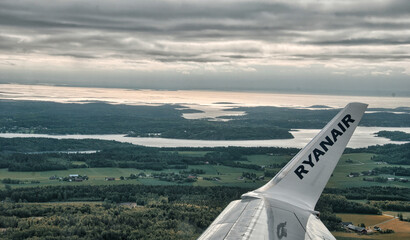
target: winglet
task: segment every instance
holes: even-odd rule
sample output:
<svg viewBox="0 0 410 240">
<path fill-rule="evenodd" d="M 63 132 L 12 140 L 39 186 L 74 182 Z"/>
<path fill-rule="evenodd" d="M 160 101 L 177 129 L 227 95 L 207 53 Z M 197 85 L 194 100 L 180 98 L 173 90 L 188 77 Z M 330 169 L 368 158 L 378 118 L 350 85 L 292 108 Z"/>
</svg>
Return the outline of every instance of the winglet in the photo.
<svg viewBox="0 0 410 240">
<path fill-rule="evenodd" d="M 302 150 L 272 179 L 268 183 L 252 192 L 243 195 L 243 197 L 250 197 L 261 194 L 267 197 L 272 198 L 291 203 L 297 206 L 313 211 L 317 201 L 321 194 L 329 179 L 354 131 L 359 123 L 368 105 L 361 103 L 349 103 L 346 107 L 337 114 Z"/>
</svg>

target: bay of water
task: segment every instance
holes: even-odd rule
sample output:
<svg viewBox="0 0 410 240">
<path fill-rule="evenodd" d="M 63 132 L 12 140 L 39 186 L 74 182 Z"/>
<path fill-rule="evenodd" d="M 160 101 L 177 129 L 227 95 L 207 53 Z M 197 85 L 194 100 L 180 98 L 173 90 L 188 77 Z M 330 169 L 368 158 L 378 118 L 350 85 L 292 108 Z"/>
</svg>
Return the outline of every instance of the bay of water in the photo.
<svg viewBox="0 0 410 240">
<path fill-rule="evenodd" d="M 124 135 L 115 134 L 99 135 L 58 135 L 36 134 L 0 133 L 0 137 L 7 138 L 18 138 L 16 137 L 27 138 L 31 137 L 42 138 L 69 139 L 88 139 L 111 140 L 138 145 L 153 147 L 225 147 L 229 146 L 248 147 L 288 147 L 303 148 L 320 130 L 318 129 L 296 129 L 290 132 L 294 135 L 294 139 L 255 140 L 201 140 L 179 139 L 140 137 L 127 137 Z M 392 141 L 386 138 L 378 137 L 374 135 L 376 132 L 384 130 L 391 131 L 402 131 L 410 134 L 410 128 L 369 127 L 358 127 L 354 133 L 348 145 L 351 148 L 360 148 L 375 145 L 382 145 L 390 143 L 399 144 L 407 143 L 403 142 Z"/>
<path fill-rule="evenodd" d="M 207 118 L 211 120 L 217 120 L 219 116 L 232 116 L 246 114 L 241 111 L 224 111 L 228 109 L 239 107 L 275 106 L 278 107 L 308 108 L 314 105 L 324 105 L 330 108 L 341 108 L 350 102 L 363 102 L 369 104 L 369 108 L 387 108 L 410 107 L 410 98 L 390 97 L 346 96 L 298 94 L 263 93 L 257 92 L 191 91 L 184 90 L 180 91 L 141 90 L 127 89 L 99 88 L 71 87 L 35 85 L 0 84 L 0 99 L 9 100 L 48 101 L 62 103 L 77 103 L 81 104 L 100 101 L 112 104 L 139 105 L 149 105 L 178 104 L 193 109 L 201 110 L 201 113 L 195 113 L 183 114 L 183 117 L 190 119 Z M 225 141 L 158 138 L 128 137 L 121 135 L 53 135 L 1 133 L 0 137 L 10 138 L 15 137 L 43 137 L 63 139 L 91 139 L 112 140 L 146 146 L 157 147 L 215 147 L 230 146 L 253 147 L 295 147 L 300 148 L 304 146 L 316 135 L 319 130 L 305 129 L 297 129 L 291 132 L 295 138 L 282 140 L 235 140 Z M 358 148 L 377 144 L 381 145 L 389 143 L 401 144 L 405 142 L 395 142 L 385 138 L 375 137 L 374 133 L 382 130 L 410 132 L 410 128 L 362 127 L 358 127 L 347 147 Z M 398 111 L 393 113 L 404 114 Z"/>
<path fill-rule="evenodd" d="M 361 102 L 369 104 L 369 108 L 387 108 L 410 107 L 410 98 L 402 97 L 383 97 L 361 96 L 324 95 L 302 94 L 293 94 L 248 92 L 185 90 L 174 91 L 141 89 L 137 90 L 131 89 L 107 88 L 68 87 L 56 86 L 34 85 L 4 84 L 0 84 L 0 99 L 11 100 L 48 101 L 63 103 L 85 103 L 101 101 L 113 104 L 138 105 L 151 105 L 176 104 L 193 109 L 201 110 L 201 113 L 189 113 L 183 114 L 184 118 L 191 119 L 208 118 L 212 120 L 219 120 L 218 116 L 236 116 L 246 114 L 241 111 L 224 111 L 228 109 L 239 107 L 274 106 L 279 107 L 306 108 L 315 105 L 323 105 L 333 108 L 343 108 L 348 102 Z"/>
</svg>

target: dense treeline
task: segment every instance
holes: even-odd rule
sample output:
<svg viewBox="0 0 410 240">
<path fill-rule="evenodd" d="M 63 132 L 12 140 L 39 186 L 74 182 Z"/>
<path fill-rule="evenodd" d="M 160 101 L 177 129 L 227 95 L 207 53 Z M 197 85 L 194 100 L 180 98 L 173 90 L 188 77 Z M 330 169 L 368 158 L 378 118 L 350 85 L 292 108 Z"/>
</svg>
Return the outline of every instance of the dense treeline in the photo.
<svg viewBox="0 0 410 240">
<path fill-rule="evenodd" d="M 4 184 L 20 184 L 22 181 L 18 179 L 14 179 L 7 178 L 3 179 L 0 181 Z"/>
<path fill-rule="evenodd" d="M 213 208 L 201 205 L 166 203 L 160 203 L 152 204 L 142 207 L 130 208 L 107 203 L 101 204 L 86 204 L 78 205 L 74 204 L 54 205 L 50 204 L 46 205 L 42 204 L 0 204 L 0 228 L 7 228 L 7 230 L 0 233 L 1 239 L 10 239 L 14 240 L 25 239 L 103 239 L 111 240 L 156 239 L 194 239 L 208 226 L 221 210 L 221 207 Z"/>
<path fill-rule="evenodd" d="M 132 146 L 130 147 L 122 147 L 105 149 L 95 153 L 89 154 L 46 153 L 42 154 L 21 154 L 17 153 L 11 154 L 0 154 L 0 167 L 6 168 L 10 171 L 36 171 L 63 170 L 71 168 L 88 167 L 112 167 L 160 170 L 172 168 L 187 168 L 188 164 L 192 165 L 203 164 L 206 158 L 198 158 L 181 155 L 175 152 L 166 152 L 159 149 L 139 147 Z M 86 164 L 73 164 L 73 162 L 83 162 Z"/>
<path fill-rule="evenodd" d="M 172 152 L 162 151 L 158 148 L 130 147 L 123 147 L 121 148 L 113 148 L 101 150 L 101 151 L 94 154 L 89 154 L 85 156 L 83 160 L 87 163 L 89 167 L 111 167 L 134 168 L 140 169 L 161 170 L 175 167 L 176 166 L 181 166 L 203 164 L 203 160 L 181 155 L 176 152 Z"/>
<path fill-rule="evenodd" d="M 2 132 L 9 131 L 15 132 L 18 131 L 30 130 L 37 133 L 60 134 L 72 133 L 91 134 L 126 133 L 130 131 L 134 131 L 142 134 L 147 133 L 156 133 L 166 128 L 173 128 L 175 124 L 183 120 L 181 113 L 175 109 L 182 106 L 162 105 L 164 106 L 139 106 L 113 105 L 100 102 L 96 103 L 82 104 L 68 104 L 49 102 L 27 101 L 0 101 L 0 124 Z"/>
<path fill-rule="evenodd" d="M 60 239 L 164 239 L 164 235 L 169 239 L 195 239 L 215 218 L 229 202 L 240 197 L 246 190 L 241 188 L 211 187 L 207 188 L 172 186 L 151 186 L 118 185 L 114 186 L 73 186 L 12 189 L 0 191 L 0 199 L 6 203 L 0 204 L 0 228 L 8 228 L 5 232 L 0 233 L 0 239 L 24 239 L 32 237 Z M 12 204 L 7 202 L 30 202 L 73 201 L 100 201 L 104 203 L 91 206 L 89 204 L 65 205 L 56 204 L 45 207 L 41 205 L 31 205 L 26 203 Z M 132 209 L 121 207 L 115 203 L 128 202 L 139 204 L 136 208 Z"/>
<path fill-rule="evenodd" d="M 145 205 L 149 203 L 150 199 L 157 199 L 166 198 L 166 202 L 202 204 L 212 207 L 220 206 L 221 203 L 226 204 L 235 199 L 239 199 L 241 195 L 252 189 L 247 189 L 236 187 L 199 187 L 175 185 L 165 186 L 139 185 L 126 184 L 122 185 L 77 186 L 51 186 L 28 188 L 20 188 L 0 190 L 0 200 L 19 202 L 43 202 L 66 201 L 107 201 L 116 203 L 125 202 L 136 202 L 140 205 Z M 372 213 L 378 213 L 377 209 L 366 205 L 348 201 L 343 195 L 353 191 L 372 192 L 376 187 L 363 188 L 357 188 L 345 189 L 338 191 L 340 189 L 326 189 L 326 192 L 332 192 L 331 194 L 323 194 L 317 205 L 318 211 L 325 210 L 332 212 L 349 212 Z M 409 194 L 407 189 L 391 188 L 385 188 L 381 189 L 385 192 L 389 191 L 393 194 L 400 194 L 400 192 L 405 192 Z M 326 208 L 330 207 L 331 211 Z"/>
<path fill-rule="evenodd" d="M 350 149 L 346 149 L 346 153 L 358 153 L 362 152 L 373 153 L 377 155 L 371 159 L 377 162 L 386 162 L 390 164 L 395 164 L 410 165 L 410 142 L 405 144 L 387 144 L 382 146 L 378 145 L 374 146 L 370 146 L 366 148 Z"/>
<path fill-rule="evenodd" d="M 254 124 L 277 126 L 283 128 L 313 128 L 320 129 L 324 127 L 340 110 L 341 109 L 335 109 L 325 110 L 317 108 L 316 110 L 302 109 L 279 107 L 238 107 L 230 110 L 235 111 L 245 111 L 248 115 L 234 117 L 234 119 L 241 120 L 251 125 Z M 406 109 L 398 108 L 396 109 L 367 109 L 370 111 L 380 111 L 373 113 L 365 113 L 360 123 L 361 126 L 397 127 L 410 127 L 410 114 L 395 114 L 387 111 L 391 111 L 410 112 Z"/>
<path fill-rule="evenodd" d="M 389 174 L 397 176 L 410 176 L 410 168 L 398 167 L 377 167 L 372 170 L 375 175 L 380 174 Z"/>
<path fill-rule="evenodd" d="M 246 164 L 238 162 L 236 161 L 247 161 L 247 159 L 245 156 L 241 155 L 241 153 L 233 151 L 216 151 L 208 153 L 207 153 L 203 159 L 210 163 L 211 164 L 216 164 L 218 163 L 227 166 L 241 168 L 245 168 L 257 170 L 259 170 L 262 168 L 258 165 L 252 164 Z"/>
<path fill-rule="evenodd" d="M 261 170 L 260 166 L 252 164 L 246 164 L 246 155 L 265 154 L 274 156 L 281 155 L 295 155 L 300 149 L 292 148 L 258 147 L 253 148 L 235 147 L 201 148 L 160 148 L 146 147 L 112 141 L 92 140 L 70 140 L 66 139 L 62 140 L 39 138 L 20 138 L 10 139 L 0 138 L 0 168 L 9 168 L 10 171 L 35 171 L 58 170 L 82 167 L 114 167 L 159 170 L 174 168 L 184 169 L 189 165 L 203 164 L 207 162 L 211 164 L 220 164 L 233 167 Z M 371 146 L 367 148 L 355 149 L 347 149 L 346 153 L 366 152 L 376 154 L 371 158 L 375 161 L 386 162 L 394 164 L 410 164 L 410 143 L 398 145 Z M 90 150 L 101 150 L 91 154 L 41 153 L 41 151 L 45 151 Z M 209 152 L 204 156 L 189 156 L 177 153 L 179 151 L 202 151 Z M 20 149 L 31 154 L 14 153 Z M 407 176 L 407 170 L 400 171 L 401 176 Z M 86 164 L 71 164 L 74 162 L 83 162 Z M 279 169 L 282 165 L 277 166 Z"/>
<path fill-rule="evenodd" d="M 8 189 L 0 191 L 0 198 L 3 202 L 0 206 L 0 228 L 8 228 L 1 237 L 7 239 L 23 239 L 32 237 L 62 239 L 163 239 L 164 233 L 170 239 L 195 239 L 213 220 L 229 202 L 240 197 L 247 189 L 231 187 L 202 187 L 180 186 L 153 186 L 118 185 L 114 186 L 62 186 Z M 336 230 L 340 228 L 340 218 L 335 216 L 334 212 L 377 213 L 381 212 L 377 207 L 348 201 L 345 197 L 332 194 L 323 194 L 315 209 L 321 212 L 321 219 L 329 229 Z M 35 204 L 23 202 L 63 202 L 74 201 L 98 201 L 102 203 L 54 204 Z M 138 203 L 136 208 L 121 207 L 118 203 Z"/>
<path fill-rule="evenodd" d="M 315 209 L 320 212 L 320 219 L 330 231 L 340 230 L 341 219 L 333 213 L 351 213 L 374 214 L 382 214 L 378 207 L 367 204 L 358 203 L 349 201 L 343 196 L 332 194 L 322 194 L 317 203 Z"/>
<path fill-rule="evenodd" d="M 218 206 L 222 202 L 228 203 L 234 199 L 238 199 L 242 193 L 251 190 L 237 187 L 209 187 L 205 188 L 197 187 L 174 185 L 176 186 L 160 186 L 124 184 L 126 185 L 110 185 L 88 186 L 53 186 L 29 188 L 18 188 L 6 190 L 0 190 L 0 200 L 10 199 L 15 202 L 39 202 L 62 201 L 101 201 L 106 200 L 117 203 L 122 202 L 139 202 L 141 206 L 146 204 L 150 198 L 158 199 L 161 197 L 166 197 L 168 202 L 183 202 L 188 201 L 193 204 L 206 204 L 209 206 Z"/>
<path fill-rule="evenodd" d="M 230 146 L 228 147 L 179 147 L 171 148 L 167 147 L 161 148 L 162 150 L 167 151 L 211 151 L 228 152 L 233 154 L 248 155 L 259 155 L 263 154 L 278 155 L 293 155 L 297 153 L 300 149 L 296 148 L 292 148 L 270 147 L 238 147 Z"/>
<path fill-rule="evenodd" d="M 102 141 L 98 140 L 94 143 L 89 140 L 69 140 L 21 138 L 13 139 L 9 142 L 5 138 L 0 138 L 0 143 L 5 143 L 5 145 L 0 147 L 0 168 L 7 168 L 11 171 L 37 171 L 62 170 L 74 168 L 93 167 L 110 167 L 131 168 L 155 170 L 172 169 L 170 168 L 184 169 L 191 165 L 205 164 L 205 162 L 212 164 L 219 164 L 232 167 L 261 170 L 260 166 L 253 164 L 246 164 L 247 159 L 245 155 L 259 154 L 282 155 L 294 155 L 299 149 L 291 148 L 249 148 L 231 147 L 209 148 L 158 148 L 138 146 L 125 143 L 123 144 L 111 141 Z M 204 156 L 188 156 L 183 154 L 179 154 L 177 150 L 193 150 L 210 151 Z M 86 150 L 88 149 L 99 150 L 95 153 L 83 154 L 69 154 L 63 152 L 69 150 Z M 25 154 L 13 152 L 20 147 Z M 35 140 L 39 140 L 37 145 L 42 147 L 35 147 Z M 11 144 L 16 144 L 12 148 Z M 83 164 L 78 164 L 78 162 L 83 162 Z"/>
<path fill-rule="evenodd" d="M 378 112 L 374 113 L 368 113 L 364 115 L 360 123 L 361 126 L 365 126 L 392 127 L 409 127 L 410 125 L 410 114 L 397 114 L 389 112 Z M 382 110 L 385 111 L 389 109 L 387 109 Z M 408 111 L 405 112 L 409 113 Z M 368 110 L 371 111 L 371 109 Z"/>
<path fill-rule="evenodd" d="M 383 137 L 388 138 L 394 141 L 410 141 L 410 134 L 400 131 L 380 131 L 375 134 L 379 137 Z"/>
<path fill-rule="evenodd" d="M 293 138 L 293 134 L 289 133 L 289 129 L 282 128 L 275 126 L 263 126 L 263 127 L 255 125 L 249 126 L 245 125 L 241 122 L 215 122 L 204 120 L 191 120 L 190 124 L 180 126 L 180 127 L 171 129 L 161 132 L 160 136 L 166 138 L 189 139 L 219 140 L 239 140 L 246 139 L 250 140 L 263 139 L 288 139 Z M 137 133 L 127 135 L 130 136 L 145 136 Z"/>
<path fill-rule="evenodd" d="M 326 188 L 323 193 L 328 193 L 340 195 L 344 196 L 348 199 L 357 200 L 393 200 L 406 201 L 410 201 L 410 192 L 408 188 L 389 187 L 374 186 L 370 187 L 357 187 L 340 189 L 338 188 Z"/>
<path fill-rule="evenodd" d="M 406 201 L 372 201 L 371 204 L 376 207 L 384 210 L 397 211 L 405 211 L 410 212 L 410 202 Z"/>
<path fill-rule="evenodd" d="M 141 146 L 137 146 L 132 144 L 106 140 L 88 139 L 63 139 L 41 138 L 0 138 L 0 152 L 9 153 L 7 152 L 29 153 L 52 152 L 74 150 L 74 151 L 89 150 L 98 150 L 121 147 L 133 147 L 141 149 L 155 149 L 165 151 L 211 151 L 228 152 L 232 154 L 249 155 L 262 154 L 288 155 L 297 153 L 300 149 L 294 148 L 264 147 L 187 147 L 165 148 L 158 148 Z"/>
<path fill-rule="evenodd" d="M 135 146 L 128 143 L 122 143 L 114 141 L 105 140 L 89 139 L 63 139 L 41 138 L 0 138 L 0 152 L 5 153 L 24 153 L 51 152 L 75 150 L 75 151 L 88 150 L 98 150 L 115 147 L 130 146 Z"/>
<path fill-rule="evenodd" d="M 326 211 L 334 212 L 339 213 L 348 213 L 377 214 L 381 214 L 381 211 L 377 207 L 366 204 L 348 201 L 346 197 L 338 195 L 332 194 L 323 194 L 319 200 L 316 206 L 319 209 L 323 209 Z M 332 209 L 327 209 L 330 208 Z"/>
<path fill-rule="evenodd" d="M 53 154 L 34 154 L 30 155 L 22 154 L 13 154 L 7 157 L 8 165 L 8 171 L 37 171 L 60 170 L 64 170 L 72 168 L 71 164 L 65 161 L 54 160 L 48 155 L 55 155 Z"/>
</svg>

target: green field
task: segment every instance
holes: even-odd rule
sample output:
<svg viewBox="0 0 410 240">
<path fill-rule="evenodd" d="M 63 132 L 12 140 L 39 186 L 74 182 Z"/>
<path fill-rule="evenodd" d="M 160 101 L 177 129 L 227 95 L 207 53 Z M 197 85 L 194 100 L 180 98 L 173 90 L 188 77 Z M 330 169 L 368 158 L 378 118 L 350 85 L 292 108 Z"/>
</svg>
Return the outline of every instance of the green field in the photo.
<svg viewBox="0 0 410 240">
<path fill-rule="evenodd" d="M 146 178 L 140 178 L 136 180 L 118 180 L 122 176 L 127 177 L 131 174 L 136 174 L 143 172 L 151 176 L 154 173 L 158 173 L 162 172 L 169 173 L 173 172 L 178 173 L 182 169 L 168 169 L 161 171 L 146 171 L 137 169 L 125 168 L 81 168 L 77 169 L 35 172 L 10 172 L 5 169 L 0 169 L 0 173 L 1 179 L 7 178 L 20 180 L 28 183 L 20 184 L 11 184 L 12 187 L 24 187 L 46 185 L 88 185 L 86 184 L 95 185 L 120 184 L 128 183 L 126 184 L 169 185 L 178 184 L 178 183 L 162 181 L 150 177 Z M 195 165 L 189 166 L 188 170 L 193 169 L 203 169 L 207 174 L 202 174 L 196 183 L 185 183 L 182 185 L 209 186 L 232 186 L 255 187 L 261 186 L 264 182 L 262 181 L 258 181 L 254 182 L 242 180 L 238 180 L 238 177 L 242 176 L 242 172 L 249 172 L 256 173 L 263 176 L 263 172 L 259 172 L 254 170 L 230 167 L 221 165 L 217 166 L 211 165 Z M 88 175 L 89 180 L 81 182 L 69 182 L 54 180 L 49 180 L 50 175 L 51 176 L 65 177 L 71 174 Z M 203 180 L 202 177 L 219 177 L 221 181 L 213 181 Z M 116 181 L 106 181 L 105 177 L 115 177 Z M 30 181 L 40 181 L 40 183 L 30 183 Z M 5 184 L 0 184 L 1 188 L 5 188 Z"/>
<path fill-rule="evenodd" d="M 161 185 L 177 184 L 177 183 L 161 181 L 157 179 L 149 178 L 144 179 L 120 181 L 120 176 L 128 177 L 131 174 L 136 174 L 143 172 L 149 175 L 162 172 L 167 173 L 179 173 L 182 169 L 167 169 L 160 171 L 143 170 L 130 168 L 76 168 L 78 169 L 34 172 L 10 172 L 6 169 L 0 169 L 0 179 L 8 178 L 22 180 L 26 184 L 13 184 L 12 187 L 22 187 L 44 185 L 61 185 L 65 184 L 80 185 L 88 184 L 95 185 L 118 184 L 126 182 L 138 184 Z M 363 176 L 357 177 L 347 177 L 348 173 L 367 171 L 380 166 L 370 159 L 374 154 L 364 153 L 355 153 L 351 154 L 344 154 L 338 164 L 327 186 L 328 187 L 339 188 L 369 186 L 389 186 L 410 187 L 410 182 L 405 183 L 399 182 L 389 182 L 383 183 L 363 181 Z M 258 177 L 263 175 L 263 171 L 219 165 L 205 164 L 207 165 L 189 165 L 187 170 L 198 169 L 205 171 L 205 174 L 199 174 L 197 182 L 191 183 L 185 185 L 204 186 L 236 186 L 250 188 L 258 188 L 270 179 L 258 180 L 240 179 L 243 172 L 255 173 Z M 240 161 L 244 164 L 255 164 L 261 166 L 266 166 L 272 164 L 279 164 L 286 163 L 293 157 L 288 155 L 279 156 L 266 154 L 264 155 L 250 155 L 246 156 L 249 161 Z M 59 177 L 64 177 L 70 174 L 88 175 L 89 180 L 81 182 L 62 182 L 54 180 L 49 180 L 49 177 L 55 175 Z M 180 151 L 177 153 L 195 157 L 203 157 L 208 151 Z M 105 181 L 105 177 L 115 177 L 118 181 Z M 220 179 L 216 181 L 205 180 L 202 178 L 214 178 L 216 177 Z M 29 183 L 32 181 L 40 181 L 40 183 Z M 381 166 L 397 166 L 393 165 L 385 164 Z M 76 162 L 73 164 L 81 164 L 84 162 Z M 1 184 L 0 188 L 4 188 L 5 184 Z M 354 161 L 352 163 L 346 162 L 346 160 Z M 393 177 L 395 176 L 383 175 L 385 177 Z M 279 171 L 279 168 L 274 169 Z"/>
<path fill-rule="evenodd" d="M 366 227 L 371 226 L 373 226 L 391 219 L 393 219 L 393 217 L 384 215 L 379 215 L 359 214 L 353 214 L 337 213 L 339 214 L 335 214 L 343 220 L 341 221 L 347 222 L 351 222 L 356 226 L 362 223 L 364 223 Z"/>
<path fill-rule="evenodd" d="M 56 185 L 96 185 L 119 184 L 124 184 L 124 181 L 105 181 L 105 177 L 114 177 L 118 180 L 120 176 L 128 176 L 132 173 L 138 173 L 139 171 L 134 169 L 120 168 L 79 168 L 81 169 L 59 170 L 53 171 L 31 172 L 10 172 L 5 169 L 0 169 L 0 175 L 2 179 L 6 178 L 22 180 L 28 182 L 24 184 L 11 184 L 12 187 L 26 187 L 33 186 Z M 89 177 L 89 180 L 81 182 L 67 182 L 55 180 L 49 180 L 49 177 L 55 175 L 59 177 L 65 177 L 70 174 L 78 174 L 83 176 L 86 175 Z M 128 180 L 127 183 L 142 184 L 135 180 Z M 33 184 L 29 182 L 34 180 L 41 182 Z M 0 186 L 4 189 L 4 183 Z"/>
<path fill-rule="evenodd" d="M 404 218 L 406 218 L 410 219 L 410 212 L 406 212 L 392 211 L 384 211 L 383 214 L 391 215 L 397 217 L 400 212 L 402 214 Z"/>
<path fill-rule="evenodd" d="M 352 172 L 359 172 L 371 170 L 377 167 L 384 166 L 382 167 L 393 166 L 399 166 L 397 165 L 391 165 L 389 164 L 379 165 L 370 158 L 375 154 L 363 153 L 354 153 L 352 154 L 343 154 L 334 172 L 327 185 L 327 187 L 339 188 L 352 187 L 382 186 L 403 187 L 410 187 L 410 183 L 394 182 L 388 182 L 384 183 L 363 181 L 363 176 L 357 177 L 346 177 Z M 348 163 L 345 161 L 349 159 L 353 161 L 353 163 Z M 385 177 L 395 177 L 392 175 L 382 175 Z M 404 167 L 409 167 L 407 166 L 401 166 Z M 406 178 L 410 179 L 409 177 Z"/>
<path fill-rule="evenodd" d="M 10 172 L 6 169 L 0 169 L 0 179 L 8 178 L 22 180 L 24 184 L 8 184 L 13 188 L 41 186 L 52 185 L 50 186 L 69 185 L 116 185 L 125 184 L 148 185 L 161 185 L 208 186 L 231 186 L 255 189 L 266 183 L 271 178 L 266 178 L 262 180 L 241 179 L 243 172 L 254 173 L 258 177 L 264 174 L 264 170 L 256 170 L 245 168 L 232 167 L 219 164 L 204 164 L 202 165 L 188 165 L 188 169 L 165 169 L 161 171 L 145 170 L 130 168 L 79 168 L 67 170 L 32 172 Z M 371 170 L 377 167 L 397 166 L 388 164 L 379 165 L 371 159 L 374 154 L 364 153 L 353 153 L 343 155 L 330 180 L 327 187 L 340 188 L 367 186 L 393 186 L 410 187 L 410 183 L 392 182 L 381 183 L 363 181 L 363 176 L 357 177 L 348 177 L 349 173 L 354 172 L 361 172 Z M 351 232 L 331 232 L 337 239 L 344 240 L 375 239 L 379 240 L 384 239 L 410 239 L 410 223 L 406 222 L 401 222 L 389 215 L 397 216 L 398 212 L 389 211 L 383 213 L 387 215 L 343 214 L 336 214 L 344 221 L 350 221 L 357 225 L 363 223 L 367 226 L 380 225 L 385 229 L 392 229 L 396 232 L 392 234 L 382 234 L 376 233 L 372 235 L 361 235 Z M 162 181 L 151 176 L 155 173 L 178 173 L 181 171 L 190 171 L 194 169 L 200 169 L 206 173 L 199 174 L 196 182 L 182 183 Z M 258 165 L 263 167 L 275 164 L 285 164 L 293 157 L 289 155 L 282 155 L 261 154 L 257 155 L 246 155 L 247 161 L 240 161 L 240 163 Z M 54 180 L 49 180 L 50 176 L 66 177 L 71 174 L 87 175 L 89 180 L 81 182 L 70 182 Z M 179 154 L 195 158 L 203 158 L 209 151 L 178 151 Z M 121 176 L 125 177 L 143 172 L 148 176 L 143 178 L 124 180 L 119 180 Z M 116 181 L 106 181 L 105 177 L 115 177 Z M 352 200 L 356 202 L 365 204 L 368 200 Z M 404 212 L 404 217 L 410 218 L 410 213 Z M 80 165 L 85 162 L 77 161 L 71 163 Z M 5 188 L 6 184 L 0 184 L 0 188 Z M 39 183 L 31 183 L 31 181 L 39 181 Z M 392 177 L 388 175 L 382 175 L 385 177 Z M 274 168 L 275 171 L 281 168 Z"/>
</svg>

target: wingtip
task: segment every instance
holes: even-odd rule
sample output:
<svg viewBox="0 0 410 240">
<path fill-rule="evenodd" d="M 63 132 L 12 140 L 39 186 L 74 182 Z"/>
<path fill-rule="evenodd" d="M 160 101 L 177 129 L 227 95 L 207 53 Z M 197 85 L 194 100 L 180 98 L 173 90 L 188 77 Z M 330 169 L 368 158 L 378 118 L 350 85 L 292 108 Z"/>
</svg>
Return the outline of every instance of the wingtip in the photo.
<svg viewBox="0 0 410 240">
<path fill-rule="evenodd" d="M 360 111 L 364 113 L 368 107 L 369 105 L 369 104 L 358 102 L 352 102 L 348 104 L 347 104 L 345 108 L 346 109 L 348 108 L 353 109 L 357 109 L 355 110 Z"/>
<path fill-rule="evenodd" d="M 352 106 L 363 107 L 367 108 L 369 104 L 365 103 L 357 102 L 352 102 L 347 105 L 348 106 Z"/>
</svg>

